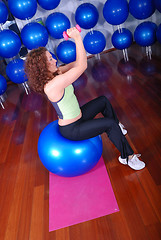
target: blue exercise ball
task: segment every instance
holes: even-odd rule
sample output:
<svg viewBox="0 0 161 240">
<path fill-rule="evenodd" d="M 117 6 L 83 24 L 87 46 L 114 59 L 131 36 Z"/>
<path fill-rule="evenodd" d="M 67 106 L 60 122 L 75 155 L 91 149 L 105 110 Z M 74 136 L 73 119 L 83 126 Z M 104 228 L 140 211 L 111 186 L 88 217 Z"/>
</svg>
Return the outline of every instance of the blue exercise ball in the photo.
<svg viewBox="0 0 161 240">
<path fill-rule="evenodd" d="M 6 6 L 3 1 L 0 1 L 0 24 L 4 24 L 7 20 L 8 18 L 8 10 Z"/>
<path fill-rule="evenodd" d="M 61 0 L 38 0 L 39 5 L 46 10 L 50 10 L 54 9 L 59 5 L 60 1 Z"/>
<path fill-rule="evenodd" d="M 126 28 L 122 28 L 121 31 L 117 30 L 113 33 L 112 37 L 111 41 L 112 39 L 112 43 L 115 48 L 122 50 L 129 47 L 132 43 L 133 37 L 132 38 L 132 33 L 127 29 Z"/>
<path fill-rule="evenodd" d="M 56 12 L 51 14 L 47 17 L 45 24 L 48 31 L 50 35 L 54 38 L 59 39 L 63 38 L 63 32 L 70 28 L 70 22 L 67 16 L 62 13 Z"/>
<path fill-rule="evenodd" d="M 27 48 L 31 50 L 35 48 L 41 47 L 45 47 L 48 42 L 48 33 L 45 27 L 42 25 L 36 22 L 32 22 L 25 25 L 21 32 L 21 38 L 23 42 L 23 43 Z"/>
<path fill-rule="evenodd" d="M 58 61 L 56 55 L 54 53 L 50 52 L 51 56 L 52 54 L 52 58 L 53 58 L 57 61 L 56 64 L 58 67 Z"/>
<path fill-rule="evenodd" d="M 0 76 L 0 95 L 1 95 L 6 91 L 7 87 L 7 83 L 5 78 L 1 75 Z"/>
<path fill-rule="evenodd" d="M 124 23 L 128 17 L 129 13 L 127 0 L 107 0 L 105 4 L 104 3 L 103 11 L 103 15 L 106 21 L 110 24 L 114 25 L 118 25 Z"/>
<path fill-rule="evenodd" d="M 20 59 L 16 59 L 10 62 L 9 63 L 6 68 L 6 73 L 10 80 L 15 83 L 20 84 L 25 82 L 26 80 L 27 82 L 27 77 L 24 70 L 24 60 Z"/>
<path fill-rule="evenodd" d="M 0 56 L 4 58 L 11 58 L 17 55 L 18 54 L 21 47 L 21 41 L 18 35 L 14 32 L 10 30 L 2 30 L 4 31 L 0 31 Z"/>
<path fill-rule="evenodd" d="M 67 63 L 65 64 L 72 62 L 76 60 L 76 46 L 74 42 L 72 41 L 64 41 L 60 43 L 57 48 L 56 52 L 57 56 L 61 62 L 62 61 L 63 63 Z"/>
<path fill-rule="evenodd" d="M 153 0 L 130 0 L 129 5 L 129 10 L 132 15 L 137 19 L 142 20 L 140 19 L 145 19 L 149 17 L 154 13 L 155 9 L 155 5 Z"/>
<path fill-rule="evenodd" d="M 158 11 L 161 12 L 161 0 L 154 0 L 155 6 Z"/>
<path fill-rule="evenodd" d="M 57 58 L 55 54 L 51 52 L 49 53 L 52 55 L 52 59 L 53 57 L 56 61 L 57 59 Z"/>
<path fill-rule="evenodd" d="M 91 54 L 96 54 L 101 53 L 104 49 L 106 45 L 106 40 L 103 34 L 99 31 L 93 30 L 95 31 L 89 31 L 91 32 L 87 33 L 83 40 L 84 46 L 87 52 Z"/>
<path fill-rule="evenodd" d="M 59 131 L 58 122 L 54 121 L 47 125 L 41 133 L 38 142 L 38 153 L 41 161 L 46 168 L 51 172 L 57 175 L 65 177 L 73 177 L 81 175 L 89 171 L 96 165 L 100 158 L 102 154 L 102 141 L 100 136 L 81 141 L 72 141 L 65 138 L 61 135 Z"/>
<path fill-rule="evenodd" d="M 137 44 L 139 44 L 139 45 L 144 47 L 149 46 L 150 46 L 155 43 L 156 39 L 156 33 L 157 27 L 155 23 L 147 21 L 148 22 L 144 22 L 138 25 L 134 32 L 134 38 Z"/>
<path fill-rule="evenodd" d="M 75 15 L 75 20 L 78 25 L 82 28 L 86 29 L 90 29 L 94 27 L 97 23 L 98 22 L 99 14 L 97 9 L 93 4 L 89 3 L 84 3 L 80 5 L 77 9 Z"/>
<path fill-rule="evenodd" d="M 161 44 L 161 23 L 158 27 L 156 34 L 157 39 Z"/>
<path fill-rule="evenodd" d="M 8 6 L 11 12 L 15 17 L 19 19 L 24 20 L 32 18 L 35 14 L 37 9 L 37 1 L 35 0 L 8 0 Z"/>
</svg>

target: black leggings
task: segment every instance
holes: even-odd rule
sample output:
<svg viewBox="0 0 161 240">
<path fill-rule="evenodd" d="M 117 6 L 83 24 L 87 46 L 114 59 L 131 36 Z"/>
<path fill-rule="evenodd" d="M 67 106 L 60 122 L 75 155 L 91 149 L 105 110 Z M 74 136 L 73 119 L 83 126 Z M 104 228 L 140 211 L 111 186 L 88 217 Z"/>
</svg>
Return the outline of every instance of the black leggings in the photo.
<svg viewBox="0 0 161 240">
<path fill-rule="evenodd" d="M 60 132 L 65 138 L 76 141 L 88 139 L 99 135 L 105 132 L 108 136 L 109 138 L 116 147 L 120 152 L 122 158 L 128 158 L 128 156 L 133 154 L 134 152 L 123 134 L 119 126 L 119 121 L 110 102 L 109 101 L 105 96 L 101 96 L 87 103 L 81 107 L 82 115 L 80 119 L 73 123 L 63 126 L 59 126 Z M 94 117 L 99 113 L 103 113 L 101 114 L 105 117 L 101 118 L 98 118 L 94 119 Z"/>
</svg>

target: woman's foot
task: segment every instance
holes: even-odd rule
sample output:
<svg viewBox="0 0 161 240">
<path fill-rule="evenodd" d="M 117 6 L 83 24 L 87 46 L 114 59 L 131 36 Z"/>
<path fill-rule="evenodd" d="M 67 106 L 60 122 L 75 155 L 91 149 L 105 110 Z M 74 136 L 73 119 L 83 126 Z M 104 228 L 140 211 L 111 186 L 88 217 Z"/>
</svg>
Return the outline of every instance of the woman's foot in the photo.
<svg viewBox="0 0 161 240">
<path fill-rule="evenodd" d="M 136 154 L 129 156 L 128 163 L 126 157 L 125 159 L 121 158 L 121 157 L 120 155 L 118 159 L 119 161 L 119 162 L 125 165 L 127 165 L 133 169 L 136 170 L 140 170 L 144 168 L 145 167 L 145 163 L 144 162 L 139 160 L 139 157 L 142 155 L 140 154 Z"/>
<path fill-rule="evenodd" d="M 119 122 L 119 126 L 124 136 L 125 135 L 127 134 L 127 130 L 126 130 L 124 125 L 123 124 Z"/>
</svg>

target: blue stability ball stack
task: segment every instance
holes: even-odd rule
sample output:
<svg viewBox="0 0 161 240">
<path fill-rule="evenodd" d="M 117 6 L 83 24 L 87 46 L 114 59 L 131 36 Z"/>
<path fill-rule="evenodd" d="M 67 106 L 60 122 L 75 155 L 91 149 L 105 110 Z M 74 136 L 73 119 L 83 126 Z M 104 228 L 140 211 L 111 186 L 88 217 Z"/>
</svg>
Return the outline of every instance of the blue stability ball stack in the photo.
<svg viewBox="0 0 161 240">
<path fill-rule="evenodd" d="M 7 83 L 5 78 L 1 75 L 0 76 L 0 95 L 4 94 L 7 88 Z"/>
<path fill-rule="evenodd" d="M 60 1 L 61 0 L 38 0 L 39 5 L 46 10 L 50 10 L 54 9 L 59 5 Z"/>
<path fill-rule="evenodd" d="M 36 22 L 31 22 L 33 23 L 27 23 L 29 24 L 25 25 L 21 32 L 21 36 L 23 43 L 27 48 L 31 50 L 35 48 L 41 47 L 45 47 L 48 42 L 48 33 L 45 27 L 42 25 Z"/>
<path fill-rule="evenodd" d="M 137 19 L 145 19 L 149 17 L 154 13 L 155 9 L 155 7 L 154 0 L 130 0 L 129 5 L 129 10 L 132 15 Z"/>
<path fill-rule="evenodd" d="M 104 49 L 106 45 L 106 40 L 104 36 L 100 31 L 95 31 L 96 30 L 92 31 L 89 31 L 91 32 L 87 33 L 83 40 L 84 46 L 87 52 L 91 54 L 96 54 L 101 53 Z"/>
<path fill-rule="evenodd" d="M 72 141 L 65 138 L 60 134 L 57 121 L 54 121 L 45 127 L 40 136 L 38 142 L 38 152 L 40 159 L 45 167 L 51 172 L 57 175 L 65 177 L 72 177 L 76 176 L 81 175 L 89 171 L 96 165 L 100 158 L 102 154 L 102 141 L 100 136 L 81 141 Z"/>
<path fill-rule="evenodd" d="M 6 69 L 6 73 L 10 80 L 15 83 L 20 84 L 25 82 L 26 80 L 27 82 L 27 78 L 24 71 L 24 60 L 20 59 L 17 59 L 12 61 L 7 65 Z"/>
<path fill-rule="evenodd" d="M 128 5 L 127 0 L 107 0 L 104 6 L 103 11 L 103 15 L 106 21 L 110 24 L 115 25 L 119 25 L 125 22 L 129 14 L 128 7 Z"/>
<path fill-rule="evenodd" d="M 61 62 L 62 60 L 62 62 L 67 64 L 76 60 L 76 46 L 74 42 L 70 41 L 65 41 L 61 42 L 58 46 L 56 51 L 57 55 L 57 57 L 58 57 Z"/>
<path fill-rule="evenodd" d="M 0 0 L 0 24 L 4 24 L 6 21 L 8 17 L 8 10 L 5 4 Z"/>
<path fill-rule="evenodd" d="M 119 30 L 116 30 L 112 36 L 112 43 L 115 48 L 122 50 L 127 48 L 132 44 L 132 40 L 133 40 L 132 34 L 128 29 L 122 28 L 119 33 Z"/>
<path fill-rule="evenodd" d="M 57 12 L 50 14 L 47 18 L 45 24 L 48 31 L 50 35 L 54 38 L 59 39 L 63 38 L 63 32 L 70 28 L 70 22 L 68 18 L 62 13 Z"/>
<path fill-rule="evenodd" d="M 0 32 L 0 56 L 4 58 L 11 58 L 17 55 L 18 54 L 21 47 L 21 41 L 17 34 L 14 32 L 10 30 L 4 30 Z"/>
<path fill-rule="evenodd" d="M 32 18 L 35 14 L 37 9 L 37 1 L 35 0 L 8 0 L 8 6 L 11 12 L 15 17 L 19 19 L 24 20 Z"/>
<path fill-rule="evenodd" d="M 84 3 L 80 5 L 77 9 L 75 15 L 75 19 L 77 24 L 82 28 L 86 29 L 90 29 L 94 27 L 97 23 L 98 22 L 99 14 L 97 8 L 92 4 L 88 3 Z"/>
<path fill-rule="evenodd" d="M 134 36 L 136 43 L 143 47 L 150 46 L 155 43 L 156 39 L 156 32 L 157 28 L 156 24 L 148 21 L 146 22 L 144 22 L 138 25 L 134 32 Z"/>
</svg>

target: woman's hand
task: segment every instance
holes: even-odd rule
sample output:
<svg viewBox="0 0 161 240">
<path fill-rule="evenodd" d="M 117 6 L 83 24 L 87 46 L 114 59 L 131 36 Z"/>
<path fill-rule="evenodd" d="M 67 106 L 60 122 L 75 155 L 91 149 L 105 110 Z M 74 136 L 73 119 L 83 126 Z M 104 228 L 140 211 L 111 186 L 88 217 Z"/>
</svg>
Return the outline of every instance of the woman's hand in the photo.
<svg viewBox="0 0 161 240">
<path fill-rule="evenodd" d="M 75 28 L 77 27 L 72 27 L 74 28 L 67 29 L 67 34 L 69 37 L 74 39 L 74 40 L 78 38 L 79 36 L 80 38 L 80 32 Z"/>
</svg>

